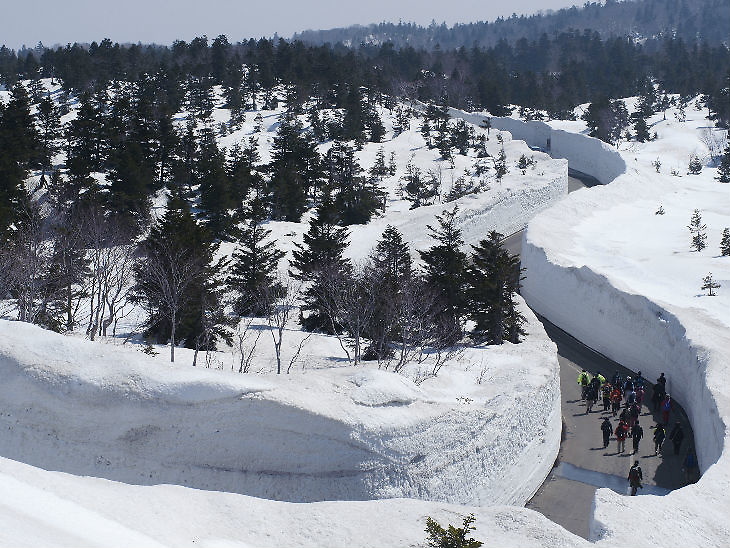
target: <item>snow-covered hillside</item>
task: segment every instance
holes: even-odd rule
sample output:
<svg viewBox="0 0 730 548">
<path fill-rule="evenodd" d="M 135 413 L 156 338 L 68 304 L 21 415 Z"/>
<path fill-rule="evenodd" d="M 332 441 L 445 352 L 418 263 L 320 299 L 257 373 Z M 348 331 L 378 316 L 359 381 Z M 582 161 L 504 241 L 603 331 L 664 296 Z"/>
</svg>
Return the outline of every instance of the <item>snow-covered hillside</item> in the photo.
<svg viewBox="0 0 730 548">
<path fill-rule="evenodd" d="M 556 349 L 532 313 L 522 304 L 528 334 L 523 344 L 468 348 L 454 356 L 434 375 L 432 360 L 408 363 L 400 373 L 379 369 L 375 363 L 350 366 L 336 338 L 302 332 L 293 320 L 286 327 L 282 355 L 292 374 L 273 375 L 275 356 L 266 320 L 256 319 L 248 326 L 248 348 L 259 333 L 249 375 L 236 373 L 241 349 L 221 346 L 204 357 L 208 368 L 191 368 L 192 350 L 178 349 L 178 365 L 169 365 L 167 355 L 147 356 L 118 339 L 89 342 L 79 336 L 60 336 L 27 324 L 0 320 L 0 398 L 4 403 L 0 419 L 0 474 L 7 487 L 0 496 L 0 522 L 6 525 L 0 537 L 8 545 L 132 545 L 381 546 L 414 545 L 422 541 L 427 515 L 452 524 L 475 511 L 481 536 L 498 545 L 577 545 L 582 541 L 523 508 L 491 505 L 522 505 L 542 483 L 556 457 L 560 440 L 560 401 Z M 367 225 L 351 225 L 347 256 L 359 262 L 367 256 L 387 225 L 398 227 L 413 252 L 433 245 L 426 228 L 446 209 L 459 205 L 458 225 L 467 245 L 478 243 L 492 229 L 508 234 L 524 227 L 532 215 L 567 195 L 567 165 L 493 130 L 485 150 L 494 157 L 504 147 L 509 172 L 498 180 L 490 170 L 476 174 L 475 163 L 487 161 L 471 153 L 445 161 L 426 145 L 415 118 L 398 136 L 394 133 L 395 114 L 382 107 L 379 113 L 387 130 L 383 143 L 366 143 L 356 156 L 367 171 L 380 152 L 393 160 L 393 173 L 381 179 L 387 194 L 385 212 Z M 269 161 L 282 107 L 273 110 L 247 113 L 242 124 L 228 128 L 229 110 L 217 108 L 208 124 L 220 129 L 220 145 L 228 148 L 255 138 L 262 164 Z M 441 181 L 435 204 L 412 209 L 400 191 L 408 164 Z M 267 223 L 282 250 L 289 254 L 307 229 L 310 212 L 299 223 L 275 221 Z M 119 333 L 132 334 L 143 311 L 137 310 L 120 322 Z M 444 198 L 457 183 L 478 189 L 450 202 Z M 523 173 L 514 165 L 522 154 L 534 161 Z M 156 215 L 165 209 L 164 192 L 155 201 Z M 77 104 L 72 100 L 65 122 L 76 117 Z M 224 242 L 220 254 L 231 254 L 236 245 Z M 37 190 L 40 173 L 28 180 L 31 190 Z M 474 120 L 472 131 L 481 135 L 480 120 Z M 44 81 L 55 98 L 60 90 Z M 331 144 L 327 141 L 318 147 L 323 154 Z M 176 117 L 182 128 L 186 112 Z M 104 173 L 94 177 L 105 185 Z"/>
<path fill-rule="evenodd" d="M 535 310 L 598 351 L 653 379 L 666 372 L 669 391 L 685 407 L 692 423 L 703 477 L 699 482 L 660 498 L 650 496 L 627 499 L 605 489 L 597 492 L 591 537 L 609 546 L 725 546 L 730 535 L 726 489 L 730 481 L 727 425 L 730 420 L 730 397 L 726 381 L 730 359 L 730 258 L 720 256 L 720 232 L 730 224 L 730 186 L 717 182 L 708 147 L 713 130 L 700 109 L 688 109 L 686 122 L 680 122 L 671 109 L 665 121 L 660 113 L 650 120 L 659 140 L 642 144 L 626 142 L 619 147 L 624 166 L 621 173 L 601 172 L 600 161 L 594 163 L 596 171 L 584 169 L 610 185 L 577 192 L 531 221 L 524 240 L 522 261 L 527 270 L 523 295 Z M 707 226 L 707 248 L 699 252 L 691 250 L 690 217 L 697 208 Z M 701 289 L 703 278 L 710 272 L 722 286 L 712 298 Z M 698 155 L 705 165 L 700 175 L 687 174 L 690 156 Z M 621 168 L 614 151 L 609 151 L 603 165 Z M 588 144 L 566 153 L 579 156 Z M 723 132 L 714 129 L 714 139 L 722 140 Z"/>
</svg>

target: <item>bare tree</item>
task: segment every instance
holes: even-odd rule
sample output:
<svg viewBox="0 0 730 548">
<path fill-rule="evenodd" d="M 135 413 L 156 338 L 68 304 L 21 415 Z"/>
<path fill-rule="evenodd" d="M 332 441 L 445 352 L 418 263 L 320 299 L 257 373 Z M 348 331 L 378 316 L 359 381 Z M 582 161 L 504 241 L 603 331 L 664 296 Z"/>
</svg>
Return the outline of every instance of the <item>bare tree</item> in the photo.
<svg viewBox="0 0 730 548">
<path fill-rule="evenodd" d="M 179 316 L 180 312 L 192 298 L 188 289 L 197 281 L 204 266 L 195 255 L 164 242 L 148 250 L 144 260 L 138 264 L 138 275 L 143 279 L 146 290 L 154 298 L 147 304 L 158 307 L 155 311 L 160 319 L 169 321 L 171 330 L 170 339 L 170 361 L 175 362 L 176 330 L 180 320 Z"/>
<path fill-rule="evenodd" d="M 249 317 L 243 319 L 238 325 L 234 334 L 235 345 L 233 351 L 234 361 L 238 355 L 238 373 L 249 373 L 253 357 L 255 354 L 259 340 L 263 331 L 262 329 L 252 329 L 252 324 L 255 318 Z M 250 338 L 253 330 L 255 334 Z"/>
<path fill-rule="evenodd" d="M 36 204 L 31 204 L 25 213 L 5 251 L 7 270 L 4 275 L 6 287 L 14 297 L 17 310 L 18 320 L 31 323 L 39 323 L 40 318 L 44 315 L 50 298 L 47 276 L 53 249 L 53 245 L 40 212 Z"/>
<path fill-rule="evenodd" d="M 281 374 L 282 366 L 282 345 L 287 324 L 289 323 L 292 313 L 296 308 L 299 301 L 301 290 L 301 283 L 289 277 L 280 277 L 277 284 L 279 288 L 279 294 L 269 301 L 275 303 L 267 317 L 267 319 L 274 346 L 277 364 L 277 374 Z"/>
</svg>

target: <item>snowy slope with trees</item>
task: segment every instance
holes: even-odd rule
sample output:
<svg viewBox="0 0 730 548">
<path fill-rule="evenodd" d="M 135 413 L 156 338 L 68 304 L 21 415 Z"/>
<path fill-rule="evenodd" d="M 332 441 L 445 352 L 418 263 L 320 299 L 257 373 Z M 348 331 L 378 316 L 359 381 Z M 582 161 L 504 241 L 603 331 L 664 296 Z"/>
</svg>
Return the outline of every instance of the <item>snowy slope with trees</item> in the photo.
<svg viewBox="0 0 730 548">
<path fill-rule="evenodd" d="M 593 348 L 652 379 L 666 372 L 669 392 L 684 406 L 692 423 L 703 477 L 699 482 L 660 498 L 649 496 L 628 499 L 606 490 L 598 490 L 592 525 L 592 539 L 609 546 L 703 545 L 724 547 L 730 534 L 726 490 L 730 469 L 727 454 L 730 413 L 726 381 L 730 347 L 727 285 L 730 288 L 730 249 L 724 233 L 730 224 L 730 187 L 718 181 L 724 176 L 719 168 L 727 131 L 713 128 L 705 119 L 706 110 L 693 101 L 647 119 L 658 139 L 642 143 L 622 141 L 618 148 L 627 168 L 606 186 L 578 192 L 532 220 L 524 240 L 522 261 L 527 270 L 523 294 L 534 309 Z M 713 286 L 714 297 L 709 295 L 708 275 Z M 589 172 L 601 179 L 601 171 Z"/>
<path fill-rule="evenodd" d="M 24 322 L 0 321 L 0 363 L 5 383 L 1 454 L 15 491 L 24 494 L 22 509 L 5 497 L 6 542 L 32 545 L 105 543 L 114 535 L 136 544 L 217 543 L 217 536 L 255 545 L 338 545 L 341 532 L 311 529 L 333 511 L 348 517 L 346 538 L 371 546 L 397 543 L 397 535 L 371 536 L 363 530 L 393 504 L 373 500 L 404 498 L 394 520 L 415 517 L 404 533 L 411 544 L 422 538 L 425 516 L 475 512 L 495 540 L 511 538 L 515 522 L 521 525 L 517 543 L 574 545 L 578 540 L 521 508 L 473 509 L 484 505 L 523 505 L 541 484 L 557 454 L 560 432 L 558 366 L 554 348 L 536 318 L 512 292 L 517 282 L 514 261 L 499 251 L 499 236 L 488 231 L 513 232 L 567 192 L 566 166 L 500 132 L 455 120 L 431 104 L 421 115 L 404 103 L 369 107 L 368 133 L 351 142 L 316 133 L 338 131 L 350 114 L 337 109 L 311 109 L 308 114 L 291 111 L 286 88 L 252 99 L 266 106 L 250 113 L 225 107 L 225 89 L 211 89 L 201 98 L 194 87 L 168 129 L 183 148 L 164 151 L 165 143 L 140 137 L 150 128 L 129 107 L 144 111 L 144 88 L 119 82 L 97 95 L 68 96 L 54 83 L 32 82 L 40 102 L 25 99 L 21 87 L 0 94 L 6 111 L 41 120 L 42 166 L 28 178 L 28 215 L 4 226 L 9 243 L 0 283 L 6 293 L 3 312 Z M 445 299 L 489 294 L 481 272 L 500 264 L 509 314 L 500 324 L 476 313 L 468 328 L 475 342 L 459 345 L 466 328 L 454 309 L 439 309 L 427 291 L 443 253 L 476 263 Z M 373 313 L 385 327 L 376 340 L 373 321 L 366 332 L 340 303 L 325 306 L 309 267 L 316 230 L 335 236 L 339 273 L 358 272 L 356 294 L 382 299 Z M 174 505 L 191 489 L 204 490 L 198 498 L 228 522 L 240 511 L 256 517 L 248 527 L 209 527 L 207 513 L 193 519 L 183 534 L 138 520 L 158 504 Z M 244 254 L 246 238 L 273 241 L 258 283 L 269 284 L 254 301 L 240 290 L 247 280 L 246 267 L 228 268 Z M 119 505 L 119 515 L 109 515 L 84 496 L 68 500 L 62 493 L 81 484 L 107 498 L 119 491 L 146 502 Z M 295 502 L 299 517 L 276 537 L 261 540 L 260 517 Z M 152 166 L 167 183 L 143 188 Z M 145 167 L 140 145 L 156 148 L 155 161 Z M 50 505 L 49 518 L 28 513 L 33 505 Z M 95 524 L 89 532 L 74 531 L 82 515 Z M 193 262 L 181 255 L 176 239 L 197 254 Z M 191 286 L 198 293 L 189 312 L 190 297 L 175 297 Z M 32 322 L 70 333 L 59 336 L 25 322 Z M 51 129 L 65 123 L 64 147 Z M 125 126 L 121 144 L 110 146 L 114 132 Z M 439 332 L 416 322 L 455 326 Z M 23 189 L 11 187 L 13 200 L 23 203 Z M 325 279 L 324 288 L 346 282 L 338 277 Z M 74 518 L 60 524 L 53 510 Z M 38 483 L 61 486 L 39 493 Z M 83 236 L 69 243 L 66 230 Z M 307 156 L 309 164 L 289 165 Z"/>
</svg>

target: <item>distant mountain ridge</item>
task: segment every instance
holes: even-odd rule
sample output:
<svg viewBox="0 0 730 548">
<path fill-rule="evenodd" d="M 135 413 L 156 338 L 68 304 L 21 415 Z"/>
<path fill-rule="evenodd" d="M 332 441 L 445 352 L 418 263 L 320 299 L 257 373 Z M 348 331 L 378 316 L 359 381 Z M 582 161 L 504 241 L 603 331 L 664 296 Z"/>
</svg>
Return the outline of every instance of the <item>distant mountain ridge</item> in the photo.
<svg viewBox="0 0 730 548">
<path fill-rule="evenodd" d="M 383 23 L 326 30 L 309 30 L 295 34 L 294 38 L 311 44 L 340 43 L 353 47 L 391 42 L 398 48 L 407 47 L 431 49 L 437 45 L 443 49 L 478 46 L 483 47 L 493 46 L 501 40 L 515 42 L 521 38 L 536 39 L 544 33 L 550 35 L 571 30 L 582 31 L 586 29 L 599 32 L 603 37 L 629 36 L 638 39 L 672 36 L 679 37 L 688 42 L 706 42 L 714 45 L 730 43 L 730 2 L 726 0 L 627 0 L 622 2 L 608 0 L 604 2 L 587 2 L 582 8 L 573 7 L 526 16 L 513 15 L 508 18 L 499 18 L 493 22 L 478 22 L 449 26 L 433 22 L 428 28 L 411 23 Z"/>
</svg>

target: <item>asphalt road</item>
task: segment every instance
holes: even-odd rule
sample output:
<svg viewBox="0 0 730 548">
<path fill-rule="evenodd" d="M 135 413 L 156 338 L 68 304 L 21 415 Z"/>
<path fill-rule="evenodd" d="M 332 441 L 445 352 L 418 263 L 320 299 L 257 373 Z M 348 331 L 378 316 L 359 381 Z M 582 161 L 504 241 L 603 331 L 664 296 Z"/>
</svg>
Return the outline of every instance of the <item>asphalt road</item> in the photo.
<svg viewBox="0 0 730 548">
<path fill-rule="evenodd" d="M 626 442 L 627 450 L 618 454 L 614 435 L 604 450 L 600 425 L 604 416 L 608 415 L 614 429 L 618 422 L 610 413 L 604 413 L 600 404 L 589 414 L 581 398 L 577 378 L 582 368 L 591 373 L 601 372 L 608 380 L 618 369 L 624 377 L 635 373 L 589 348 L 545 319 L 540 317 L 549 336 L 557 344 L 560 367 L 563 424 L 563 439 L 555 467 L 536 494 L 526 506 L 539 512 L 577 535 L 588 538 L 590 513 L 595 490 L 599 487 L 607 487 L 628 495 L 627 474 L 634 461 L 638 460 L 643 471 L 644 487 L 638 494 L 664 494 L 685 484 L 681 465 L 689 447 L 693 442 L 692 430 L 684 412 L 676 403 L 670 419 L 670 428 L 679 419 L 686 435 L 678 456 L 674 456 L 672 444 L 668 439 L 659 456 L 654 456 L 653 431 L 650 427 L 660 419 L 644 404 L 639 421 L 644 430 L 644 437 L 640 443 L 637 455 L 631 455 L 632 445 L 630 437 Z M 597 184 L 597 180 L 570 171 L 569 192 Z M 521 253 L 522 231 L 505 238 L 504 245 L 513 254 Z M 651 407 L 649 390 L 644 401 Z"/>
</svg>

